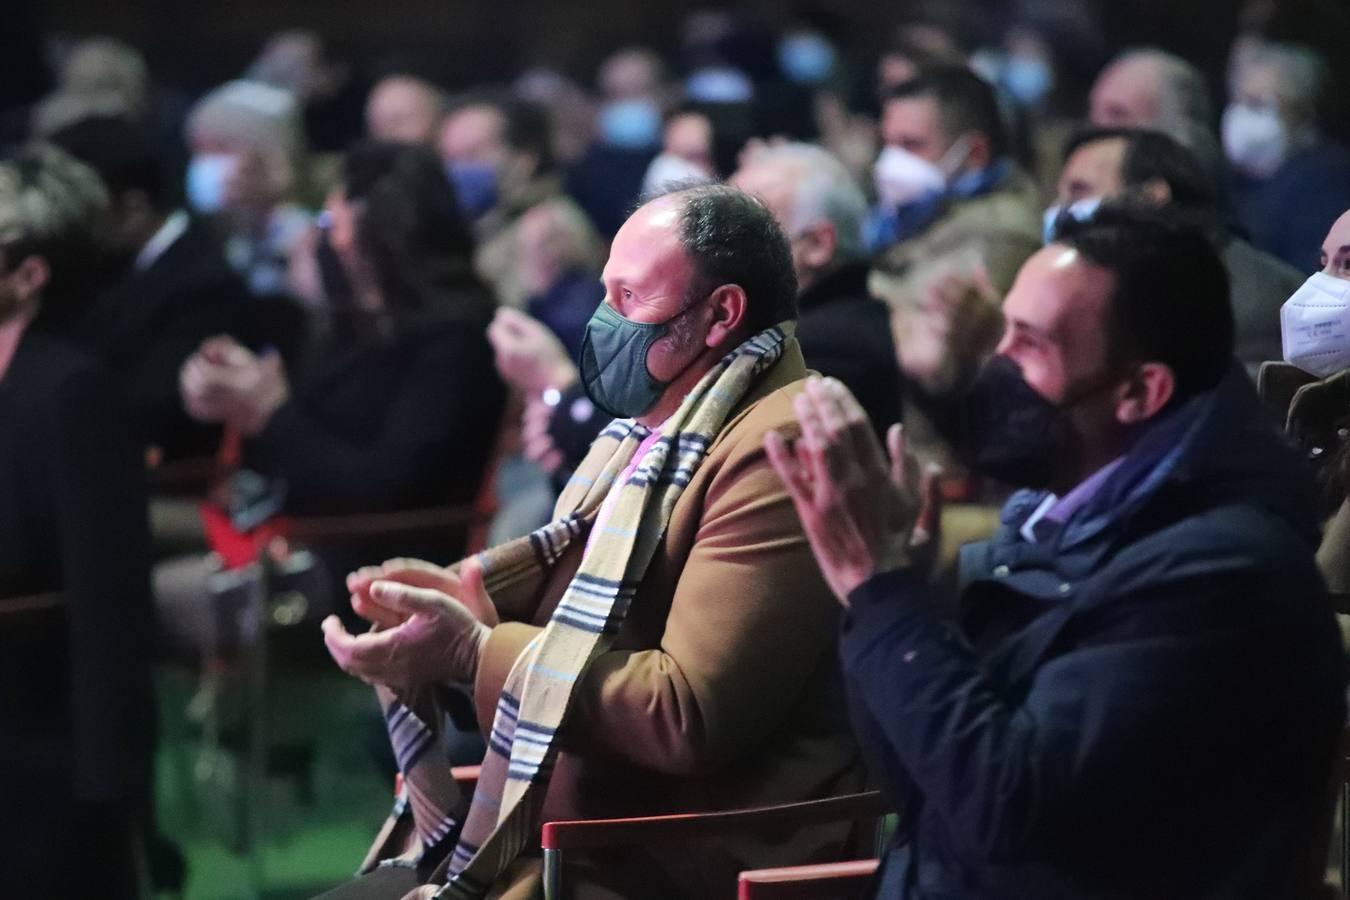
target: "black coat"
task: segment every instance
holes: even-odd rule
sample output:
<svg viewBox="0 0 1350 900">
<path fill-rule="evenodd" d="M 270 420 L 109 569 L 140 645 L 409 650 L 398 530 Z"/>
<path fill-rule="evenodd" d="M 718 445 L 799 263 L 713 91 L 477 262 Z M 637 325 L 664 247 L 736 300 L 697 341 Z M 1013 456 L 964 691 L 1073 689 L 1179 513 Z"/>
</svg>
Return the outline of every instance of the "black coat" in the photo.
<svg viewBox="0 0 1350 900">
<path fill-rule="evenodd" d="M 1302 896 L 1324 866 L 1333 766 L 1345 713 L 1345 664 L 1339 636 L 1313 556 L 1317 541 L 1315 516 L 1295 460 L 1265 424 L 1250 382 L 1237 369 L 1218 389 L 1192 399 L 1151 425 L 1099 489 L 1063 524 L 1028 542 L 1018 532 L 1045 495 L 1024 491 L 1011 498 L 994 539 L 962 549 L 962 617 L 948 617 L 933 591 L 904 570 L 880 574 L 853 592 L 840 652 L 861 746 L 903 812 L 902 827 L 886 860 L 880 896 L 887 898 L 1039 898 L 1277 898 Z"/>
<path fill-rule="evenodd" d="M 293 381 L 291 398 L 275 413 L 263 431 L 246 443 L 246 460 L 252 468 L 286 481 L 285 511 L 298 514 L 370 512 L 467 503 L 476 497 L 502 422 L 506 390 L 497 375 L 486 333 L 487 315 L 408 322 L 387 339 L 365 335 L 354 348 L 334 351 L 308 365 Z"/>
<path fill-rule="evenodd" d="M 143 271 L 132 271 L 100 299 L 77 326 L 80 343 L 101 360 L 114 377 L 125 398 L 133 428 L 143 442 L 160 446 L 166 459 L 208 455 L 216 450 L 221 429 L 194 422 L 185 413 L 179 392 L 179 370 L 205 339 L 222 333 L 245 339 L 245 288 L 226 261 L 219 241 L 205 223 L 195 221 Z"/>
<path fill-rule="evenodd" d="M 842 382 L 855 396 L 868 414 L 880 435 L 900 419 L 902 400 L 902 380 L 886 304 L 868 294 L 867 281 L 869 266 L 865 263 L 851 263 L 828 274 L 799 294 L 797 335 L 808 367 Z"/>
<path fill-rule="evenodd" d="M 90 358 L 66 344 L 30 329 L 23 337 L 0 384 L 0 597 L 63 590 L 67 600 L 66 614 L 0 628 L 0 783 L 7 813 L 15 807 L 14 792 L 40 794 L 52 803 L 140 803 L 146 790 L 152 733 L 149 675 L 150 634 L 149 541 L 143 478 L 143 451 L 131 438 L 108 378 Z"/>
</svg>

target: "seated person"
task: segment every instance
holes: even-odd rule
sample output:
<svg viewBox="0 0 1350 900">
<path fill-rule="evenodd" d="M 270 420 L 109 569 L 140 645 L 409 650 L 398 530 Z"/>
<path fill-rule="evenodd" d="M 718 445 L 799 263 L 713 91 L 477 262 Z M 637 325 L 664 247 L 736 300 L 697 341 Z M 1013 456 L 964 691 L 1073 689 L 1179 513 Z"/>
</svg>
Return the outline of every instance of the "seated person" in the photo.
<svg viewBox="0 0 1350 900">
<path fill-rule="evenodd" d="M 886 898 L 971 897 L 1310 897 L 1319 894 L 1330 831 L 1330 794 L 1345 715 L 1346 663 L 1314 555 L 1318 531 L 1304 474 L 1267 424 L 1249 379 L 1232 358 L 1233 329 L 1224 268 L 1204 233 L 1149 212 L 1104 208 L 1085 223 L 1071 222 L 1024 266 L 1005 304 L 1006 335 L 971 385 L 953 437 L 968 463 L 1026 488 L 1010 498 L 994 539 L 963 548 L 959 596 L 931 587 L 909 528 L 919 505 L 902 474 L 903 435 L 892 434 L 892 470 L 854 400 L 835 382 L 811 382 L 796 409 L 803 433 L 793 448 L 770 435 L 769 456 L 788 487 L 819 563 L 846 613 L 839 646 L 855 727 L 873 773 L 905 814 L 883 862 L 875 896 Z"/>
<path fill-rule="evenodd" d="M 224 423 L 242 437 L 242 464 L 269 479 L 273 504 L 288 515 L 374 512 L 471 503 L 479 493 L 501 424 L 505 390 L 495 374 L 485 333 L 495 303 L 472 270 L 472 241 L 433 151 L 412 145 L 368 144 L 353 150 L 344 162 L 341 186 L 328 198 L 326 230 L 316 247 L 328 313 L 293 382 L 276 353 L 255 354 L 229 338 L 210 339 L 182 366 L 181 385 L 185 409 L 199 421 Z M 184 560 L 184 570 L 162 582 L 157 593 L 200 597 L 203 572 Z M 363 562 L 379 561 L 391 551 L 367 547 Z M 452 560 L 456 547 L 420 548 Z"/>
<path fill-rule="evenodd" d="M 863 243 L 864 198 L 840 163 L 824 151 L 802 143 L 759 149 L 731 179 L 731 183 L 762 199 L 788 234 L 798 289 L 798 340 L 808 367 L 840 379 L 859 397 L 880 434 L 900 419 L 902 382 L 886 306 L 868 293 L 868 270 Z M 609 418 L 587 401 L 577 370 L 567 354 L 536 325 L 514 311 L 501 310 L 490 334 L 502 375 L 522 391 L 527 401 L 523 438 L 525 453 L 562 481 Z"/>
<path fill-rule="evenodd" d="M 1061 214 L 1088 215 L 1102 200 L 1128 199 L 1165 206 L 1203 226 L 1214 241 L 1229 278 L 1234 319 L 1236 356 L 1253 376 L 1263 361 L 1281 358 L 1279 308 L 1305 278 L 1297 269 L 1253 246 L 1229 230 L 1207 175 L 1192 153 L 1162 132 L 1124 128 L 1088 130 L 1071 138 L 1065 152 L 1056 205 L 1046 212 L 1047 243 Z"/>
<path fill-rule="evenodd" d="M 242 278 L 250 294 L 262 298 L 284 296 L 289 261 L 311 223 L 311 215 L 297 204 L 303 182 L 301 168 L 305 153 L 304 127 L 296 98 L 288 91 L 251 81 L 231 81 L 206 94 L 190 109 L 184 133 L 191 153 L 185 185 L 187 203 L 194 213 L 212 219 L 224 236 L 227 259 Z"/>
<path fill-rule="evenodd" d="M 159 449 L 163 460 L 210 455 L 219 446 L 221 429 L 192 421 L 183 409 L 178 390 L 178 370 L 206 338 L 227 333 L 243 338 L 245 331 L 245 286 L 228 264 L 220 241 L 206 222 L 172 206 L 163 174 L 163 163 L 143 129 L 123 118 L 99 117 L 82 120 L 56 133 L 51 140 L 97 171 L 110 191 L 115 222 L 113 230 L 114 252 L 119 255 L 119 279 L 77 323 L 77 339 L 117 377 L 138 439 Z"/>
<path fill-rule="evenodd" d="M 132 440 L 109 374 L 49 330 L 48 319 L 84 299 L 97 236 L 108 210 L 107 194 L 93 171 L 52 147 L 33 147 L 0 166 L 0 423 L 0 599 L 60 592 L 63 608 L 0 607 L 0 838 L 7 849 L 0 859 L 0 896 L 71 897 L 90 891 L 127 899 L 143 896 L 137 873 L 136 837 L 146 835 L 154 725 L 148 662 L 150 641 L 149 548 L 142 451 Z"/>
<path fill-rule="evenodd" d="M 860 788 L 856 754 L 842 711 L 832 646 L 835 614 L 787 500 L 763 453 L 764 434 L 788 426 L 806 370 L 793 330 L 796 288 L 788 242 L 765 206 L 733 188 L 711 185 L 668 194 L 641 207 L 618 232 L 604 274 L 606 299 L 588 326 L 582 368 L 593 402 L 620 417 L 600 436 L 557 505 L 556 520 L 528 538 L 490 550 L 452 570 L 401 560 L 351 575 L 353 606 L 380 629 L 353 637 L 333 617 L 323 624 L 328 649 L 345 671 L 378 685 L 415 818 L 420 868 L 382 868 L 332 895 L 401 897 L 418 882 L 427 897 L 448 882 L 478 895 L 490 884 L 496 897 L 537 896 L 540 867 L 535 840 L 541 821 L 741 807 L 822 797 Z M 750 838 L 668 852 L 630 848 L 600 857 L 577 879 L 629 898 L 719 896 L 731 892 L 739 868 L 839 855 L 849 827 L 826 826 L 768 840 Z M 489 748 L 471 806 L 452 789 L 442 755 L 425 751 L 441 719 L 434 695 L 448 683 L 470 688 Z"/>
</svg>

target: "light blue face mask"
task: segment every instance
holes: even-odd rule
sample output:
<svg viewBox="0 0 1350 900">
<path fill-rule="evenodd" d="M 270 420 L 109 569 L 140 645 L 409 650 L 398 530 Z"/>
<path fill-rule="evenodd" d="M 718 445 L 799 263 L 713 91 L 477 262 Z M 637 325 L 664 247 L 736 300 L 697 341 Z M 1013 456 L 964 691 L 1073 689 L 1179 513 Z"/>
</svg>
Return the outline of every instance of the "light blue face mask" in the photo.
<svg viewBox="0 0 1350 900">
<path fill-rule="evenodd" d="M 202 215 L 212 215 L 221 212 L 224 207 L 228 181 L 236 165 L 236 159 L 232 154 L 204 153 L 193 156 L 187 168 L 185 188 L 187 202 L 191 209 Z"/>
<path fill-rule="evenodd" d="M 819 34 L 807 32 L 794 34 L 782 40 L 778 47 L 777 56 L 780 69 L 785 76 L 795 83 L 803 85 L 816 85 L 825 80 L 833 70 L 835 62 L 835 49 Z"/>
<path fill-rule="evenodd" d="M 1033 106 L 1043 100 L 1053 86 L 1053 73 L 1047 61 L 1039 57 L 1015 55 L 1009 58 L 1001 74 L 1000 83 L 1018 104 L 1025 106 Z"/>
<path fill-rule="evenodd" d="M 454 187 L 458 204 L 462 212 L 470 222 L 476 221 L 493 208 L 498 202 L 497 179 L 495 169 L 487 164 L 467 162 L 456 162 L 448 165 L 447 175 Z"/>
<path fill-rule="evenodd" d="M 1068 217 L 1079 222 L 1084 222 L 1091 218 L 1102 204 L 1102 197 L 1080 199 L 1066 207 L 1058 204 L 1052 206 L 1045 211 L 1043 218 L 1043 244 L 1047 245 L 1053 242 L 1057 236 L 1059 225 L 1063 217 Z"/>
<path fill-rule="evenodd" d="M 601 108 L 598 119 L 599 132 L 603 142 L 610 146 L 626 149 L 644 149 L 658 145 L 661 135 L 661 112 L 655 101 L 642 97 L 608 102 Z"/>
</svg>

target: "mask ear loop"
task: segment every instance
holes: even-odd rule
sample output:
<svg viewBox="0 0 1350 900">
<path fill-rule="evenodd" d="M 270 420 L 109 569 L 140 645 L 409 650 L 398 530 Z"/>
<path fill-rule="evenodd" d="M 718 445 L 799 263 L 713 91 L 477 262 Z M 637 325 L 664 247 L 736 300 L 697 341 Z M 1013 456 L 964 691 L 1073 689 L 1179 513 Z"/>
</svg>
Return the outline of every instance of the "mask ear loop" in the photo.
<svg viewBox="0 0 1350 900">
<path fill-rule="evenodd" d="M 967 162 L 972 151 L 972 142 L 969 133 L 963 133 L 942 156 L 937 162 L 937 166 L 941 171 L 945 179 L 950 182 L 958 169 Z M 952 163 L 954 157 L 956 161 Z"/>
</svg>

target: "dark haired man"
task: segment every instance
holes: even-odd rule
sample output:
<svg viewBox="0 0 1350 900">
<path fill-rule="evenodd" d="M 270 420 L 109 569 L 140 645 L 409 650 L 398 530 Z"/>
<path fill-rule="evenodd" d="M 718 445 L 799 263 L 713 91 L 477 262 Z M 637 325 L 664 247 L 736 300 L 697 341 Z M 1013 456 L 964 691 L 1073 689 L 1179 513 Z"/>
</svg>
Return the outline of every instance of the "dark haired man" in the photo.
<svg viewBox="0 0 1350 900">
<path fill-rule="evenodd" d="M 884 145 L 872 171 L 878 200 L 869 227 L 869 243 L 880 256 L 878 267 L 897 274 L 968 233 L 984 236 L 1003 234 L 1034 236 L 1036 187 L 1009 157 L 1009 142 L 994 88 L 965 66 L 943 65 L 924 68 L 917 77 L 892 90 L 883 103 L 881 129 Z"/>
<path fill-rule="evenodd" d="M 1073 223 L 1025 264 L 1006 303 L 1004 338 L 970 387 L 953 439 L 970 465 L 1027 488 L 1010 498 L 994 538 L 962 549 L 958 604 L 928 584 L 910 540 L 916 502 L 900 477 L 890 480 L 884 455 L 847 392 L 832 382 L 811 381 L 795 402 L 803 434 L 793 448 L 771 436 L 769 455 L 788 486 L 828 582 L 848 610 L 839 645 L 856 728 L 873 771 L 907 812 L 880 874 L 879 898 L 1314 897 L 1325 864 L 1333 764 L 1345 711 L 1345 661 L 1314 556 L 1317 524 L 1296 461 L 1264 422 L 1252 385 L 1231 359 L 1232 327 L 1224 269 L 1205 234 L 1147 212 L 1104 208 L 1085 223 Z M 903 452 L 902 435 L 891 435 L 893 459 Z"/>
<path fill-rule="evenodd" d="M 424 854 L 421 878 L 427 897 L 449 881 L 448 895 L 534 896 L 541 868 L 520 840 L 532 840 L 541 820 L 737 807 L 844 792 L 859 787 L 860 769 L 842 710 L 832 635 L 835 612 L 785 492 L 763 453 L 764 434 L 791 425 L 791 405 L 807 372 L 794 331 L 796 283 L 788 241 L 764 205 L 732 187 L 708 186 L 668 194 L 639 208 L 617 233 L 603 276 L 606 297 L 588 326 L 582 352 L 582 378 L 594 403 L 618 418 L 599 437 L 559 500 L 552 525 L 449 570 L 399 559 L 350 576 L 354 609 L 382 630 L 353 636 L 332 618 L 323 626 L 329 651 L 346 671 L 380 686 Z M 748 840 L 673 854 L 654 849 L 602 856 L 584 876 L 622 897 L 714 897 L 731 891 L 737 870 L 754 860 L 772 864 L 840 851 L 847 828 L 814 828 L 779 844 Z M 449 789 L 446 762 L 425 751 L 439 716 L 419 698 L 429 687 L 469 685 L 489 749 L 468 815 Z M 404 878 L 401 888 L 411 887 L 412 872 L 385 869 L 364 880 Z"/>
<path fill-rule="evenodd" d="M 220 428 L 194 423 L 183 410 L 178 388 L 179 369 L 206 339 L 224 333 L 246 338 L 246 287 L 226 261 L 223 244 L 206 223 L 177 208 L 166 187 L 162 159 L 138 125 L 118 117 L 91 117 L 64 128 L 51 140 L 97 172 L 109 190 L 113 223 L 110 248 L 124 268 L 114 283 L 73 327 L 71 335 L 116 375 L 136 438 L 159 449 L 164 460 L 213 454 L 220 440 Z"/>
<path fill-rule="evenodd" d="M 1215 244 L 1229 277 L 1235 330 L 1235 354 L 1253 375 L 1263 361 L 1281 359 L 1280 306 L 1303 282 L 1304 276 L 1287 263 L 1256 248 L 1229 229 L 1205 170 L 1192 152 L 1162 132 L 1130 128 L 1088 129 L 1072 137 L 1066 146 L 1056 205 L 1047 210 L 1044 223 L 1048 243 L 1062 214 L 1084 218 L 1104 200 L 1125 200 L 1166 207 L 1204 229 Z"/>
</svg>

